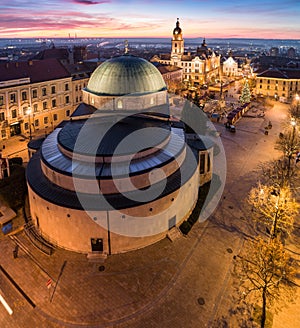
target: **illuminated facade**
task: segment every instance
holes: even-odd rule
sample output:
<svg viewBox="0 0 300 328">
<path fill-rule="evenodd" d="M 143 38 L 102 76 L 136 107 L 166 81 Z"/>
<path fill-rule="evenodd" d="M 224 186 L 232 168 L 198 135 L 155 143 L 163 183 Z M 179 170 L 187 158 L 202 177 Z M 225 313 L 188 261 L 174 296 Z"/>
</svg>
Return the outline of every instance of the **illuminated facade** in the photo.
<svg viewBox="0 0 300 328">
<path fill-rule="evenodd" d="M 284 69 L 280 69 L 272 68 L 274 69 L 269 69 L 256 75 L 256 94 L 258 95 L 267 96 L 284 101 L 291 101 L 294 99 L 295 95 L 300 93 L 300 70 L 296 69 L 290 69 L 286 68 Z"/>
<path fill-rule="evenodd" d="M 183 69 L 183 80 L 191 85 L 201 85 L 216 81 L 214 80 L 219 77 L 220 63 L 220 55 L 218 55 L 207 46 L 205 39 L 203 41 L 201 45 L 197 49 L 195 53 L 185 52 L 184 49 L 184 40 L 181 27 L 180 26 L 179 19 L 177 19 L 176 25 L 173 31 L 172 45 L 170 54 L 165 54 L 155 55 L 151 60 L 151 61 L 169 65 L 174 65 Z"/>
<path fill-rule="evenodd" d="M 49 133 L 62 121 L 68 118 L 77 106 L 82 100 L 82 90 L 87 84 L 89 78 L 89 74 L 75 69 L 71 70 L 71 66 L 65 66 L 57 59 L 51 58 L 42 60 L 32 60 L 25 62 L 9 62 L 0 64 L 0 140 L 4 140 L 12 136 L 21 134 L 27 137 L 38 134 L 41 129 L 45 133 Z"/>
<path fill-rule="evenodd" d="M 234 77 L 241 76 L 241 70 L 239 70 L 238 66 L 238 62 L 233 59 L 232 56 L 229 56 L 222 64 L 222 70 L 223 74 L 221 75 L 228 77 Z"/>
</svg>

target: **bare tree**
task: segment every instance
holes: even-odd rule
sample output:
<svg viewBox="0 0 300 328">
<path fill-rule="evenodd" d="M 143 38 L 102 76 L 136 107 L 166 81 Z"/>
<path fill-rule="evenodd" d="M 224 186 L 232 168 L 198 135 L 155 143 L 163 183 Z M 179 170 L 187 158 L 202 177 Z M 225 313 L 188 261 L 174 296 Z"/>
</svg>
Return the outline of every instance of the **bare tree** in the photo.
<svg viewBox="0 0 300 328">
<path fill-rule="evenodd" d="M 263 185 L 259 183 L 257 187 L 252 188 L 249 194 L 248 201 L 251 206 L 252 204 L 253 219 L 264 224 L 271 237 L 276 237 L 279 231 L 285 233 L 289 234 L 293 229 L 294 218 L 298 213 L 299 206 L 298 202 L 293 199 L 291 193 L 290 188 L 287 186 L 280 188 L 275 188 L 272 186 Z"/>
<path fill-rule="evenodd" d="M 276 142 L 275 149 L 282 151 L 283 155 L 287 160 L 287 172 L 288 180 L 290 180 L 292 169 L 292 160 L 294 156 L 295 155 L 299 152 L 300 148 L 300 141 L 298 128 L 296 120 L 292 118 L 290 125 L 282 134 L 281 132 L 278 139 Z"/>
<path fill-rule="evenodd" d="M 248 249 L 244 249 L 245 255 L 240 255 L 236 257 L 235 273 L 239 277 L 241 291 L 245 300 L 251 293 L 260 298 L 262 311 L 260 321 L 261 328 L 265 328 L 267 307 L 273 304 L 274 301 L 288 297 L 287 301 L 291 301 L 291 290 L 295 285 L 292 280 L 294 277 L 296 272 L 294 263 L 286 253 L 280 241 L 276 238 L 266 241 L 261 238 L 259 238 L 253 242 L 251 242 Z"/>
</svg>

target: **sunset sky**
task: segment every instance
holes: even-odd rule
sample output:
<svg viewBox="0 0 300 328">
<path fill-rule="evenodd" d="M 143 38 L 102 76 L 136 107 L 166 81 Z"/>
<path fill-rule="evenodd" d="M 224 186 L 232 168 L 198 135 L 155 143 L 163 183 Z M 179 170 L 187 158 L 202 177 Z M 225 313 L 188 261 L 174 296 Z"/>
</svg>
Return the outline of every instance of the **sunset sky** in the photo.
<svg viewBox="0 0 300 328">
<path fill-rule="evenodd" d="M 258 38 L 300 39 L 300 0 L 284 0 L 286 1 L 270 0 L 263 1 L 255 0 L 231 0 L 227 1 L 211 0 L 167 0 L 163 1 L 153 0 L 49 0 L 43 1 L 21 0 L 0 0 L 0 38 L 45 37 L 49 38 L 74 36 L 81 37 L 170 37 L 177 18 L 179 16 L 184 37 L 229 38 L 235 37 Z"/>
</svg>

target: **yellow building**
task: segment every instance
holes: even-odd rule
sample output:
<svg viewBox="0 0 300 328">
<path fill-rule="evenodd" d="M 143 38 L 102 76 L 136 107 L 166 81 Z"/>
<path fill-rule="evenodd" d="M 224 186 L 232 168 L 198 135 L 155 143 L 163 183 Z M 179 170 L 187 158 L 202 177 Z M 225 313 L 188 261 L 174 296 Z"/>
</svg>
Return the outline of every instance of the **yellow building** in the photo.
<svg viewBox="0 0 300 328">
<path fill-rule="evenodd" d="M 191 85 L 198 85 L 207 84 L 215 81 L 215 79 L 219 77 L 220 63 L 220 55 L 218 55 L 207 46 L 205 39 L 203 41 L 200 47 L 197 48 L 195 53 L 187 52 L 184 51 L 184 40 L 181 27 L 180 26 L 179 19 L 177 19 L 176 25 L 173 31 L 171 54 L 163 54 L 155 55 L 151 60 L 151 61 L 169 65 L 174 65 L 183 69 L 183 80 Z"/>
<path fill-rule="evenodd" d="M 82 100 L 82 89 L 86 87 L 89 77 L 89 73 L 82 68 L 80 64 L 64 65 L 57 59 L 53 58 L 48 59 L 24 61 L 25 62 L 10 62 L 0 64 L 0 140 L 6 139 L 12 136 L 21 134 L 28 137 L 42 133 L 49 133 L 62 121 L 69 117 L 77 106 Z"/>
<path fill-rule="evenodd" d="M 287 69 L 289 68 L 281 69 L 273 68 L 264 71 L 256 75 L 256 94 L 259 95 L 271 97 L 280 100 L 289 102 L 293 100 L 296 94 L 300 93 L 300 70 L 296 69 Z"/>
</svg>

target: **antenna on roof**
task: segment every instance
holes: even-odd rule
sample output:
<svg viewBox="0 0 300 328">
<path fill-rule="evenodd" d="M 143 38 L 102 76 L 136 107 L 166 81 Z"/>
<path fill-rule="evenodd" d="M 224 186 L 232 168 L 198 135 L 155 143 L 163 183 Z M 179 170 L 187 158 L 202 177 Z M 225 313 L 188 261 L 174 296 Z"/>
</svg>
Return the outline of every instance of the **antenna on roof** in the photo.
<svg viewBox="0 0 300 328">
<path fill-rule="evenodd" d="M 124 53 L 127 54 L 128 54 L 129 49 L 128 46 L 128 40 L 125 40 L 125 46 Z"/>
</svg>

